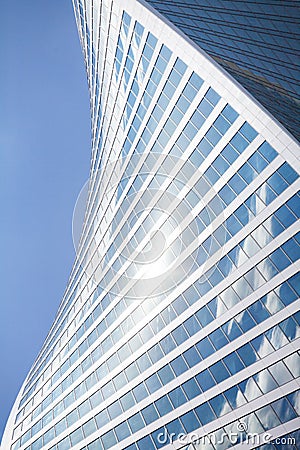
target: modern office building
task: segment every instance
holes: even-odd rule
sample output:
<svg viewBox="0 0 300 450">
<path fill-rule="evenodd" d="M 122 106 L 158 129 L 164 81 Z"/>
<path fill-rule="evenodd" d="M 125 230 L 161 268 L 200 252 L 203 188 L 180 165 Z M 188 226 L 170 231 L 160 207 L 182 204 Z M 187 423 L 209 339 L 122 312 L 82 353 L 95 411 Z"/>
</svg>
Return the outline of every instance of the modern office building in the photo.
<svg viewBox="0 0 300 450">
<path fill-rule="evenodd" d="M 188 1 L 154 0 L 74 0 L 74 8 L 85 61 L 89 86 L 92 124 L 92 155 L 85 216 L 80 239 L 76 239 L 77 255 L 66 291 L 53 325 L 12 409 L 2 444 L 6 450 L 142 450 L 171 449 L 198 450 L 299 448 L 300 312 L 300 233 L 299 229 L 300 201 L 299 193 L 300 153 L 296 139 L 298 131 L 295 59 L 296 49 L 296 10 L 294 2 L 195 0 Z M 78 207 L 74 215 L 74 229 L 78 227 Z"/>
</svg>

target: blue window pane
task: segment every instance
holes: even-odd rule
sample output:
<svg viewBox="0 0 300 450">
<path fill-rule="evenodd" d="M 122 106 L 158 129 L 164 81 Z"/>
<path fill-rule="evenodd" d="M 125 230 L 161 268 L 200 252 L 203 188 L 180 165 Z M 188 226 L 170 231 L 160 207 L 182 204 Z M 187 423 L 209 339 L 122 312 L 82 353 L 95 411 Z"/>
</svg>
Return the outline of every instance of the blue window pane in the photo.
<svg viewBox="0 0 300 450">
<path fill-rule="evenodd" d="M 203 247 L 202 246 L 198 248 L 196 256 L 196 260 L 199 267 L 207 260 L 207 254 Z M 210 290 L 210 286 L 206 283 L 208 282 L 201 282 L 200 285 L 197 286 L 198 292 L 199 290 L 200 295 L 203 295 Z"/>
<path fill-rule="evenodd" d="M 111 447 L 117 443 L 117 441 L 113 431 L 110 431 L 108 432 L 102 436 L 101 435 L 101 439 L 103 446 L 104 450 L 108 450 Z"/>
<path fill-rule="evenodd" d="M 253 128 L 254 127 L 250 126 L 246 121 L 243 126 L 240 128 L 239 132 L 251 143 L 258 134 Z"/>
<path fill-rule="evenodd" d="M 261 396 L 261 392 L 254 380 L 251 377 L 247 379 L 238 384 L 241 391 L 247 400 L 248 401 L 254 400 L 255 399 Z"/>
<path fill-rule="evenodd" d="M 269 258 L 267 258 L 257 265 L 257 267 L 259 271 L 267 281 L 268 281 L 274 277 L 279 272 L 277 268 L 274 265 Z"/>
<path fill-rule="evenodd" d="M 244 366 L 240 359 L 235 352 L 233 352 L 222 359 L 232 375 L 240 371 L 244 368 Z"/>
<path fill-rule="evenodd" d="M 189 143 L 195 136 L 197 134 L 198 128 L 197 128 L 191 123 L 189 123 L 184 129 L 184 133 L 187 137 L 188 138 L 187 143 L 184 148 L 188 148 L 187 147 Z"/>
<path fill-rule="evenodd" d="M 299 390 L 292 393 L 287 396 L 290 403 L 297 413 L 299 416 L 300 414 L 300 392 Z"/>
<path fill-rule="evenodd" d="M 133 389 L 133 393 L 137 401 L 138 402 L 139 402 L 145 398 L 146 398 L 148 394 L 147 393 L 146 389 L 143 383 L 141 383 Z"/>
<path fill-rule="evenodd" d="M 213 235 L 218 242 L 218 243 L 222 245 L 227 242 L 230 238 L 231 237 L 224 225 L 220 225 L 214 232 Z M 227 274 L 229 273 L 228 269 L 229 271 L 228 263 L 229 261 L 227 257 L 225 257 L 221 259 L 225 262 L 226 260 L 226 265 L 225 263 L 223 267 L 226 268 L 225 272 L 220 268 L 220 264 L 218 265 L 223 274 Z"/>
<path fill-rule="evenodd" d="M 179 316 L 182 312 L 184 312 L 188 307 L 188 306 L 186 302 L 182 296 L 179 297 L 173 301 L 172 305 L 175 310 Z"/>
<path fill-rule="evenodd" d="M 188 82 L 183 91 L 183 94 L 191 103 L 194 98 L 197 92 L 197 90 L 189 83 Z"/>
<path fill-rule="evenodd" d="M 108 411 L 111 419 L 113 419 L 122 414 L 122 410 L 121 407 L 119 403 L 119 401 L 117 401 L 113 403 L 113 404 L 108 407 Z"/>
<path fill-rule="evenodd" d="M 150 394 L 156 391 L 161 387 L 161 383 L 157 375 L 158 374 L 154 374 L 148 378 L 147 379 L 145 382 L 146 385 L 150 393 Z"/>
<path fill-rule="evenodd" d="M 198 300 L 199 296 L 199 295 L 195 287 L 194 286 L 190 286 L 189 288 L 184 291 L 183 295 L 189 305 L 192 305 Z"/>
<path fill-rule="evenodd" d="M 291 264 L 289 260 L 280 248 L 279 248 L 273 252 L 269 257 L 279 271 L 282 271 Z"/>
<path fill-rule="evenodd" d="M 213 147 L 212 146 L 205 137 L 199 142 L 198 147 L 199 150 L 202 154 L 205 157 L 209 155 Z"/>
<path fill-rule="evenodd" d="M 166 365 L 158 371 L 158 374 L 161 380 L 163 385 L 165 385 L 169 382 L 174 379 L 174 375 L 171 369 L 168 365 Z"/>
<path fill-rule="evenodd" d="M 254 327 L 256 324 L 252 318 L 249 314 L 247 310 L 245 310 L 236 316 L 236 320 L 242 330 L 245 332 Z"/>
<path fill-rule="evenodd" d="M 233 236 L 239 232 L 242 228 L 242 227 L 241 223 L 237 220 L 235 216 L 231 215 L 226 221 L 226 227 L 231 234 Z"/>
<path fill-rule="evenodd" d="M 297 312 L 293 314 L 293 317 L 299 326 L 300 326 L 300 311 L 297 311 Z"/>
<path fill-rule="evenodd" d="M 234 409 L 246 403 L 246 401 L 241 392 L 238 388 L 237 386 L 233 386 L 233 387 L 225 391 L 224 394 L 226 397 L 232 409 Z"/>
<path fill-rule="evenodd" d="M 244 180 L 237 174 L 235 174 L 230 180 L 228 184 L 235 193 L 238 194 L 244 190 L 247 185 L 246 184 Z"/>
<path fill-rule="evenodd" d="M 257 152 L 255 152 L 249 159 L 248 161 L 255 170 L 259 173 L 268 165 L 267 161 Z"/>
<path fill-rule="evenodd" d="M 210 188 L 210 186 L 208 182 L 203 177 L 195 184 L 194 189 L 200 197 L 201 199 L 207 193 Z M 199 229 L 201 230 L 203 228 L 198 224 Z"/>
<path fill-rule="evenodd" d="M 295 242 L 293 239 L 290 239 L 290 240 L 283 244 L 282 247 L 282 248 L 284 251 L 293 262 L 294 262 L 298 260 L 300 256 L 300 248 Z M 285 261 L 281 262 L 282 267 L 285 267 L 290 264 L 284 258 L 282 259 Z M 278 262 L 279 261 L 276 261 L 276 265 Z M 286 265 L 283 264 L 285 263 Z"/>
<path fill-rule="evenodd" d="M 197 364 L 201 361 L 201 358 L 195 347 L 191 347 L 191 348 L 184 352 L 183 355 L 183 356 L 187 363 L 189 367 L 192 367 Z"/>
<path fill-rule="evenodd" d="M 150 33 L 148 33 L 147 42 L 150 46 L 154 49 L 157 43 L 157 38 Z"/>
<path fill-rule="evenodd" d="M 277 388 L 278 384 L 276 383 L 271 375 L 268 370 L 264 370 L 262 371 L 261 371 L 257 374 L 253 375 L 253 378 L 257 384 L 264 394 L 268 392 Z"/>
<path fill-rule="evenodd" d="M 213 364 L 210 368 L 210 370 L 217 383 L 219 383 L 224 380 L 230 376 L 229 372 L 226 368 L 222 361 L 218 361 L 217 363 Z"/>
<path fill-rule="evenodd" d="M 190 77 L 189 82 L 190 83 L 194 86 L 196 90 L 199 90 L 203 83 L 203 80 L 197 74 L 193 72 L 192 76 Z"/>
<path fill-rule="evenodd" d="M 239 155 L 233 147 L 229 144 L 223 149 L 223 150 L 221 153 L 224 158 L 231 164 L 237 159 Z"/>
<path fill-rule="evenodd" d="M 146 436 L 138 441 L 137 443 L 139 450 L 156 450 L 152 441 L 150 437 L 148 436 Z"/>
<path fill-rule="evenodd" d="M 148 406 L 142 410 L 142 414 L 146 424 L 148 425 L 154 421 L 158 419 L 158 414 L 155 408 L 151 403 L 149 406 Z"/>
<path fill-rule="evenodd" d="M 286 181 L 276 172 L 267 180 L 268 183 L 271 187 L 278 195 L 286 189 L 288 185 Z"/>
<path fill-rule="evenodd" d="M 174 65 L 174 68 L 182 75 L 184 74 L 187 68 L 187 65 L 179 58 L 178 57 Z"/>
<path fill-rule="evenodd" d="M 188 382 L 183 383 L 182 387 L 188 399 L 190 400 L 199 395 L 200 395 L 201 392 L 198 385 L 194 379 L 193 378 L 187 381 Z"/>
<path fill-rule="evenodd" d="M 217 350 L 218 350 L 225 346 L 228 342 L 228 340 L 221 329 L 218 329 L 216 330 L 210 334 L 210 338 L 212 343 Z"/>
<path fill-rule="evenodd" d="M 163 357 L 163 353 L 159 345 L 157 344 L 156 344 L 148 351 L 150 358 L 153 364 L 154 363 L 158 361 Z"/>
<path fill-rule="evenodd" d="M 276 237 L 277 236 L 284 231 L 284 227 L 282 225 L 275 217 L 276 216 L 272 216 L 264 222 L 264 226 L 267 230 L 272 236 L 272 237 Z"/>
<path fill-rule="evenodd" d="M 136 363 L 133 363 L 125 369 L 126 375 L 129 381 L 130 381 L 136 377 L 139 373 L 135 364 Z"/>
<path fill-rule="evenodd" d="M 216 145 L 219 141 L 221 138 L 221 136 L 219 132 L 213 127 L 211 127 L 206 134 L 206 138 L 212 145 Z"/>
<path fill-rule="evenodd" d="M 210 102 L 211 103 L 215 106 L 218 102 L 220 99 L 220 95 L 218 95 L 214 89 L 210 88 L 209 88 L 205 96 Z"/>
<path fill-rule="evenodd" d="M 171 336 L 167 336 L 159 342 L 165 354 L 167 354 L 173 350 L 175 347 L 176 349 L 176 345 L 172 337 Z"/>
<path fill-rule="evenodd" d="M 177 87 L 182 77 L 181 76 L 178 72 L 173 69 L 171 72 L 170 76 L 169 74 L 169 79 L 173 84 L 173 85 Z"/>
<path fill-rule="evenodd" d="M 186 112 L 190 104 L 188 100 L 185 97 L 181 96 L 178 100 L 176 104 L 176 105 L 183 113 L 187 113 Z"/>
<path fill-rule="evenodd" d="M 183 327 L 181 325 L 175 329 L 172 333 L 173 337 L 178 345 L 179 345 L 184 342 L 188 339 L 188 337 L 187 333 Z"/>
<path fill-rule="evenodd" d="M 248 308 L 249 311 L 257 323 L 259 323 L 265 320 L 270 316 L 269 312 L 265 309 L 261 302 L 257 301 L 259 302 L 256 302 Z"/>
<path fill-rule="evenodd" d="M 185 403 L 186 403 L 187 400 L 181 388 L 182 387 L 177 387 L 168 394 L 172 404 L 174 408 L 176 408 L 180 406 Z"/>
<path fill-rule="evenodd" d="M 237 133 L 231 140 L 230 142 L 233 147 L 240 153 L 241 153 L 246 149 L 249 144 L 247 140 L 239 133 Z"/>
<path fill-rule="evenodd" d="M 166 427 L 168 431 L 169 434 L 174 434 L 172 435 L 177 436 L 180 434 L 184 434 L 185 432 L 185 431 L 179 419 L 176 419 L 166 425 Z"/>
<path fill-rule="evenodd" d="M 289 164 L 285 162 L 278 170 L 278 173 L 289 183 L 287 184 L 292 184 L 299 176 L 295 171 Z"/>
<path fill-rule="evenodd" d="M 298 195 L 294 195 L 291 199 L 287 201 L 287 204 L 288 206 L 294 213 L 299 219 L 300 215 L 300 196 Z"/>
<path fill-rule="evenodd" d="M 172 54 L 171 50 L 169 50 L 169 48 L 164 45 L 163 45 L 160 51 L 160 55 L 167 61 L 169 61 L 170 58 Z"/>
<path fill-rule="evenodd" d="M 198 111 L 202 113 L 205 116 L 203 117 L 208 117 L 212 110 L 213 110 L 213 106 L 204 98 L 200 103 L 198 106 Z"/>
<path fill-rule="evenodd" d="M 190 161 L 194 164 L 196 168 L 200 167 L 204 159 L 202 155 L 201 155 L 197 149 L 196 149 L 189 158 Z M 203 120 L 204 122 L 204 119 Z"/>
<path fill-rule="evenodd" d="M 234 200 L 236 196 L 234 192 L 226 185 L 220 190 L 219 195 L 223 201 L 224 201 L 226 205 L 228 205 Z"/>
<path fill-rule="evenodd" d="M 115 388 L 111 380 L 110 382 L 103 386 L 102 391 L 102 392 L 104 399 L 106 399 L 110 397 L 115 391 Z"/>
<path fill-rule="evenodd" d="M 204 175 L 207 180 L 208 180 L 211 185 L 214 185 L 217 180 L 219 179 L 219 175 L 213 167 L 211 166 L 205 171 Z"/>
<path fill-rule="evenodd" d="M 69 450 L 69 448 L 71 448 L 70 444 L 70 440 L 68 436 L 67 437 L 60 441 L 57 446 L 58 450 Z M 32 446 L 34 450 L 39 450 L 37 449 L 42 448 L 41 446 L 39 447 L 40 446 L 35 447 L 36 443 L 38 443 L 38 445 L 41 445 L 42 443 L 42 437 L 35 441 L 35 442 L 33 446 Z"/>
<path fill-rule="evenodd" d="M 133 434 L 134 433 L 143 428 L 144 428 L 145 425 L 139 412 L 128 419 L 128 423 Z"/>
<path fill-rule="evenodd" d="M 229 166 L 229 164 L 221 155 L 216 158 L 216 159 L 213 163 L 214 168 L 217 170 L 220 175 L 223 175 L 228 168 Z"/>
<path fill-rule="evenodd" d="M 34 450 L 38 450 L 42 448 L 43 444 L 43 438 L 41 435 L 41 437 L 34 441 L 31 445 L 31 449 Z M 59 450 L 65 448 L 69 449 L 69 439 L 68 437 L 64 439 L 65 440 L 59 442 L 58 446 Z M 17 448 L 16 446 L 15 448 Z"/>
<path fill-rule="evenodd" d="M 202 425 L 204 425 L 214 420 L 215 420 L 216 417 L 212 410 L 212 409 L 208 403 L 205 403 L 199 406 L 200 407 L 195 408 L 195 411 Z"/>
<path fill-rule="evenodd" d="M 287 305 L 295 301 L 298 297 L 294 291 L 291 288 L 287 282 L 285 282 L 279 287 L 275 290 L 275 291 L 281 300 L 284 304 L 285 305 Z"/>
<path fill-rule="evenodd" d="M 200 427 L 200 423 L 196 415 L 193 411 L 191 411 L 180 417 L 180 418 L 187 433 L 191 432 Z"/>
<path fill-rule="evenodd" d="M 222 114 L 230 123 L 233 123 L 236 119 L 238 117 L 238 113 L 229 105 L 225 105 L 227 106 L 223 109 Z"/>
<path fill-rule="evenodd" d="M 138 366 L 140 371 L 142 372 L 148 368 L 151 367 L 151 362 L 147 354 L 143 355 L 137 359 L 136 363 Z"/>
<path fill-rule="evenodd" d="M 219 417 L 223 415 L 231 410 L 231 408 L 224 395 L 222 394 L 220 394 L 210 400 L 210 402 L 209 402 L 213 409 L 217 417 Z"/>
<path fill-rule="evenodd" d="M 297 338 L 300 334 L 299 326 L 298 325 L 292 317 L 287 318 L 287 319 L 280 323 L 280 327 L 283 331 L 287 338 L 291 341 Z"/>
<path fill-rule="evenodd" d="M 230 127 L 230 123 L 229 122 L 223 118 L 221 114 L 216 120 L 213 125 L 220 133 L 220 134 L 224 135 L 229 128 Z"/>
<path fill-rule="evenodd" d="M 98 427 L 100 428 L 107 424 L 110 420 L 107 410 L 104 410 L 95 416 L 95 419 Z"/>
<path fill-rule="evenodd" d="M 168 307 L 164 309 L 161 313 L 161 315 L 163 318 L 166 324 L 170 323 L 173 320 L 177 317 L 177 315 L 174 310 L 172 306 L 170 304 Z"/>
<path fill-rule="evenodd" d="M 124 422 L 115 428 L 115 431 L 118 441 L 121 441 L 125 439 L 130 435 L 130 431 L 128 426 L 126 422 Z"/>
<path fill-rule="evenodd" d="M 209 310 L 206 306 L 203 306 L 198 312 L 197 310 L 196 316 L 200 323 L 201 323 L 202 327 L 204 327 L 208 324 L 213 321 L 214 318 Z"/>
<path fill-rule="evenodd" d="M 247 183 L 248 184 L 250 184 L 255 178 L 257 174 L 256 172 L 251 165 L 246 162 L 239 170 L 238 172 Z"/>
<path fill-rule="evenodd" d="M 266 142 L 264 142 L 258 149 L 260 153 L 264 156 L 267 161 L 269 162 L 273 161 L 273 159 L 279 154 Z"/>
<path fill-rule="evenodd" d="M 155 405 L 160 415 L 161 416 L 165 415 L 173 409 L 173 408 L 167 396 L 164 396 L 155 402 Z"/>
<path fill-rule="evenodd" d="M 128 393 L 121 397 L 120 400 L 122 406 L 124 411 L 125 411 L 132 407 L 135 403 L 135 402 L 134 398 L 131 392 L 128 392 Z"/>
<path fill-rule="evenodd" d="M 257 357 L 253 349 L 250 345 L 251 344 L 246 344 L 236 351 L 237 352 L 246 366 L 248 366 L 255 362 L 257 359 Z"/>
<path fill-rule="evenodd" d="M 278 327 L 280 326 L 276 326 L 265 332 L 265 334 L 267 338 L 276 350 L 287 344 L 289 342 L 287 338 L 280 328 Z"/>
<path fill-rule="evenodd" d="M 297 294 L 300 296 L 300 274 L 298 273 L 291 277 L 288 281 L 289 283 Z"/>
<path fill-rule="evenodd" d="M 167 81 L 164 87 L 163 93 L 170 99 L 171 99 L 176 89 L 170 82 L 171 81 Z M 157 114 L 151 114 L 155 117 L 158 117 Z M 155 112 L 155 109 L 154 110 Z"/>
<path fill-rule="evenodd" d="M 276 401 L 272 403 L 273 408 L 280 419 L 281 422 L 284 423 L 293 419 L 297 417 L 297 415 L 294 410 L 291 406 L 287 399 L 283 398 L 281 399 Z"/>
<path fill-rule="evenodd" d="M 193 316 L 192 316 L 184 322 L 184 326 L 190 336 L 192 336 L 196 333 L 202 328 L 199 323 L 197 319 Z"/>
<path fill-rule="evenodd" d="M 242 333 L 235 320 L 233 319 L 229 321 L 222 326 L 222 329 L 230 341 L 234 340 L 235 339 L 242 334 Z"/>
<path fill-rule="evenodd" d="M 288 206 L 283 205 L 280 209 L 275 212 L 275 215 L 279 220 L 286 228 L 290 226 L 291 224 L 295 222 L 296 218 L 295 217 L 287 207 Z"/>
<path fill-rule="evenodd" d="M 197 381 L 202 390 L 205 391 L 209 389 L 216 384 L 209 371 L 207 369 L 203 371 L 196 376 Z"/>
<path fill-rule="evenodd" d="M 171 366 L 177 376 L 178 376 L 185 372 L 188 368 L 188 367 L 181 355 L 171 362 Z"/>
<path fill-rule="evenodd" d="M 215 350 L 212 345 L 208 339 L 209 338 L 205 338 L 200 341 L 200 342 L 196 344 L 196 346 L 199 352 L 203 359 L 207 358 L 210 355 L 215 352 Z"/>
</svg>

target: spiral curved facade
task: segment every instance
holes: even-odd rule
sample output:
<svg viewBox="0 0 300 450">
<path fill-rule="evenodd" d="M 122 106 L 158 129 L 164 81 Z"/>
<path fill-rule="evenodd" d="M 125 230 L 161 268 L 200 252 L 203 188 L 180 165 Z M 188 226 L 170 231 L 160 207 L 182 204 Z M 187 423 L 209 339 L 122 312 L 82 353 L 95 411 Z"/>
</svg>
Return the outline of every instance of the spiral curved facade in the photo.
<svg viewBox="0 0 300 450">
<path fill-rule="evenodd" d="M 292 134 L 295 126 L 283 128 L 288 116 L 270 109 L 275 118 L 259 102 L 259 88 L 249 94 L 234 71 L 227 72 L 214 53 L 209 55 L 192 32 L 187 32 L 190 14 L 180 14 L 179 2 L 149 1 L 160 13 L 146 2 L 131 0 L 74 0 L 74 8 L 86 66 L 90 95 L 92 126 L 92 154 L 85 215 L 81 236 L 76 241 L 76 258 L 65 294 L 53 325 L 13 407 L 1 446 L 10 450 L 106 450 L 110 449 L 145 450 L 167 449 L 214 450 L 232 448 L 281 448 L 286 443 L 295 450 L 299 441 L 300 303 L 299 247 L 300 181 L 299 147 Z M 206 6 L 206 17 L 215 18 L 209 2 L 188 2 L 198 16 Z M 286 91 L 294 101 L 294 93 L 285 85 Z M 229 28 L 231 22 L 225 16 L 221 19 Z"/>
</svg>

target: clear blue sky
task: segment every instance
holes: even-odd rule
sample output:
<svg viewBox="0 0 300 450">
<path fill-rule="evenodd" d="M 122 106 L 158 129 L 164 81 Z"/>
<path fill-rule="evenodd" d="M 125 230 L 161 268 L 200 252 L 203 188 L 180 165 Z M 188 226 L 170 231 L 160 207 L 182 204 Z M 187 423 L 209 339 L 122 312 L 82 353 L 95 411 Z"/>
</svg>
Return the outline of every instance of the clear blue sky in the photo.
<svg viewBox="0 0 300 450">
<path fill-rule="evenodd" d="M 18 392 L 42 344 L 54 317 L 67 282 L 74 256 L 71 227 L 73 209 L 78 193 L 88 176 L 90 155 L 90 137 L 89 104 L 85 71 L 71 4 L 71 0 L 0 0 L 0 62 L 0 202 L 1 206 L 0 229 L 0 255 L 1 260 L 0 279 L 0 360 L 1 364 L 0 439 L 9 413 Z"/>
</svg>

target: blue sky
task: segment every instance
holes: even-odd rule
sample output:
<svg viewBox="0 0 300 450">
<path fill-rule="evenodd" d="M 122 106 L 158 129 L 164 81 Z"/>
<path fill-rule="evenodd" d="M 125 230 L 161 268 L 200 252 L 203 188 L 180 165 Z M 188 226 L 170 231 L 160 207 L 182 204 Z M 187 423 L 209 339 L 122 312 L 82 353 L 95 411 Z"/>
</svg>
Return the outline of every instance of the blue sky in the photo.
<svg viewBox="0 0 300 450">
<path fill-rule="evenodd" d="M 0 55 L 1 59 L 0 88 L 0 200 L 2 210 L 0 224 L 1 265 L 0 278 L 1 293 L 0 298 L 0 358 L 1 364 L 0 439 L 9 413 L 18 392 L 45 338 L 54 317 L 66 285 L 74 257 L 71 222 L 73 210 L 78 193 L 88 176 L 90 156 L 90 136 L 89 103 L 85 70 L 72 8 L 71 0 L 0 0 L 1 6 L 0 29 Z"/>
</svg>

